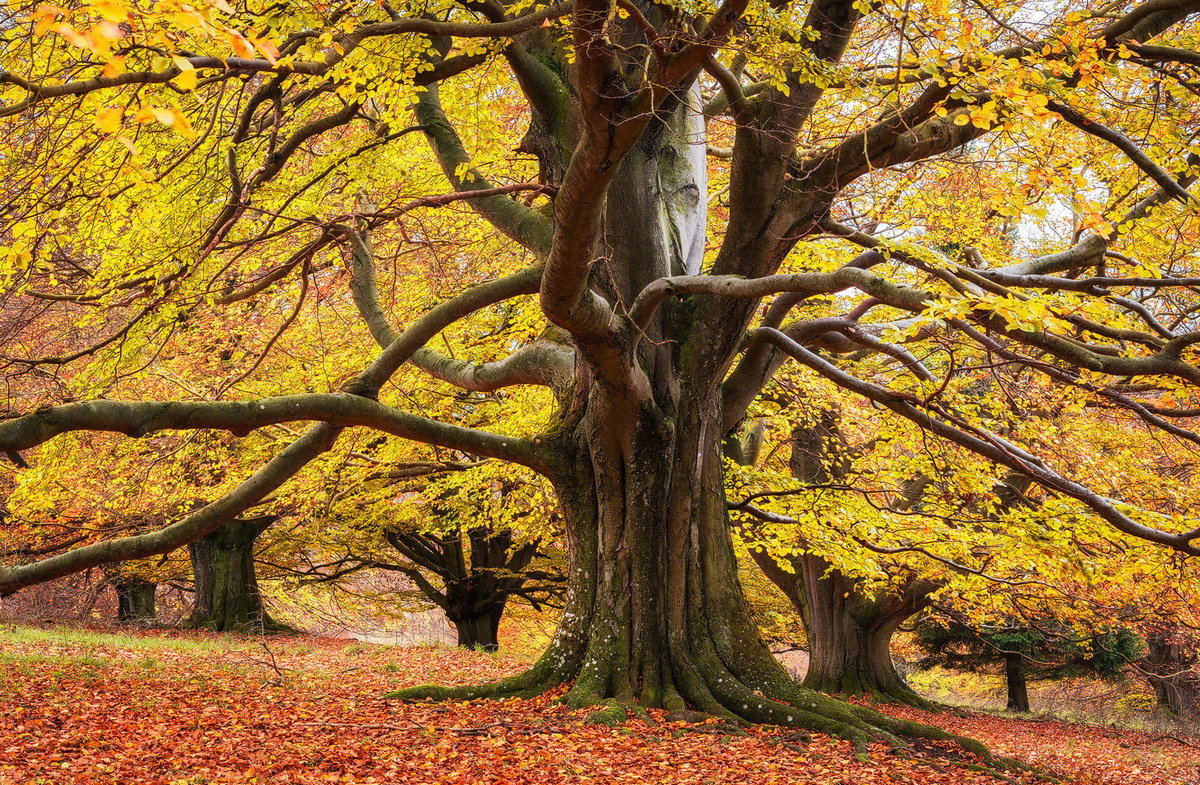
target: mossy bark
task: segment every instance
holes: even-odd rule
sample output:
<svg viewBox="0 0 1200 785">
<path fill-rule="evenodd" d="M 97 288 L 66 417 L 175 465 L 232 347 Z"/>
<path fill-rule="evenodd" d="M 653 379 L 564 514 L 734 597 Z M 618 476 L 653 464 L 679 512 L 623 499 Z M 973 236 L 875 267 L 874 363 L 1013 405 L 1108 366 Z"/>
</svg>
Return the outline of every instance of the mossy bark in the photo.
<svg viewBox="0 0 1200 785">
<path fill-rule="evenodd" d="M 858 745 L 910 735 L 946 739 L 955 738 L 943 731 L 891 718 L 870 708 L 845 702 L 796 684 L 768 651 L 751 619 L 738 580 L 723 487 L 714 395 L 682 407 L 674 420 L 643 406 L 636 417 L 617 416 L 603 394 L 592 395 L 585 418 L 560 444 L 555 480 L 567 526 L 570 583 L 562 623 L 549 649 L 529 671 L 505 681 L 474 687 L 449 688 L 425 686 L 399 691 L 392 696 L 407 699 L 453 699 L 533 695 L 565 682 L 572 684 L 562 700 L 572 707 L 596 707 L 588 717 L 595 722 L 613 722 L 645 709 L 694 710 L 733 722 L 795 726 L 853 739 Z M 981 746 L 964 741 L 974 751 L 985 753 Z"/>
<path fill-rule="evenodd" d="M 281 629 L 265 611 L 258 585 L 254 561 L 254 547 L 256 539 L 271 524 L 271 520 L 256 519 L 247 521 L 235 520 L 188 545 L 194 576 L 195 598 L 190 623 L 194 626 L 217 631 L 236 631 Z"/>
<path fill-rule="evenodd" d="M 1183 645 L 1159 635 L 1151 635 L 1147 641 L 1147 679 L 1155 693 L 1158 705 L 1176 717 L 1192 717 L 1200 706 L 1200 688 L 1194 675 L 1196 655 L 1185 650 Z"/>
<path fill-rule="evenodd" d="M 797 609 L 804 623 L 810 655 L 803 686 L 825 693 L 900 702 L 928 709 L 933 705 L 913 691 L 897 672 L 890 651 L 891 639 L 902 623 L 927 607 L 929 595 L 937 585 L 925 581 L 909 580 L 897 593 L 889 591 L 863 592 L 859 580 L 831 567 L 824 559 L 811 554 L 791 557 L 792 571 L 785 570 L 768 554 L 753 550 L 751 555 L 767 577 L 781 589 Z"/>
</svg>

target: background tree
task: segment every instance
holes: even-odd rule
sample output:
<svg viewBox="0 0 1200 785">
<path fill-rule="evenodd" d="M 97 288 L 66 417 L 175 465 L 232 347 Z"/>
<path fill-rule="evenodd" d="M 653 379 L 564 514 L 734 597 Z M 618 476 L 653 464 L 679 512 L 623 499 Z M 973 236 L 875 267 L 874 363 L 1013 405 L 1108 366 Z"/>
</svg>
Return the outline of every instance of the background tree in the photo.
<svg viewBox="0 0 1200 785">
<path fill-rule="evenodd" d="M 1146 639 L 1146 656 L 1141 668 L 1154 690 L 1158 705 L 1177 717 L 1184 718 L 1194 716 L 1199 705 L 1200 683 L 1197 672 L 1197 666 L 1200 662 L 1200 649 L 1197 645 L 1195 631 L 1160 621 L 1151 627 Z"/>
<path fill-rule="evenodd" d="M 743 538 L 750 540 L 749 554 L 766 576 L 788 597 L 803 621 L 810 659 L 803 686 L 826 693 L 896 700 L 915 705 L 928 705 L 898 675 L 889 649 L 896 630 L 930 603 L 930 596 L 941 584 L 921 578 L 901 566 L 885 584 L 868 587 L 862 576 L 843 571 L 814 550 L 803 536 L 794 536 L 783 556 L 753 542 L 763 536 L 762 523 L 799 522 L 773 515 L 747 502 L 741 509 L 750 509 L 761 520 L 743 523 L 739 530 Z M 835 413 L 826 409 L 817 413 L 815 422 L 796 425 L 790 433 L 789 474 L 807 488 L 844 486 L 847 479 L 847 461 Z M 739 464 L 754 464 L 757 452 L 748 441 L 725 449 Z M 754 441 L 761 441 L 761 431 Z"/>
<path fill-rule="evenodd" d="M 188 552 L 192 569 L 195 594 L 190 624 L 216 631 L 234 631 L 276 629 L 281 626 L 272 619 L 265 608 L 255 566 L 255 544 L 261 534 L 277 519 L 273 515 L 255 518 L 237 519 L 188 544 Z"/>
<path fill-rule="evenodd" d="M 1033 679 L 1057 679 L 1087 676 L 1116 681 L 1127 676 L 1130 663 L 1140 659 L 1144 643 L 1127 629 L 1098 630 L 1084 636 L 1069 628 L 1045 629 L 1020 623 L 973 627 L 952 618 L 932 616 L 917 626 L 916 640 L 927 655 L 917 663 L 923 668 L 939 665 L 957 670 L 980 671 L 997 664 L 1003 665 L 1005 678 L 1008 711 L 1029 713 L 1028 680 Z"/>
<path fill-rule="evenodd" d="M 510 599 L 522 599 L 539 611 L 546 605 L 559 607 L 565 578 L 558 560 L 547 557 L 556 530 L 540 482 L 482 462 L 448 460 L 440 464 L 380 462 L 358 487 L 340 487 L 329 504 L 308 512 L 310 523 L 323 531 L 317 539 L 293 528 L 287 548 L 275 548 L 271 558 L 291 562 L 281 566 L 307 584 L 337 587 L 337 583 L 366 569 L 381 569 L 404 574 L 428 602 L 441 609 L 456 630 L 459 645 L 493 651 L 499 648 L 498 627 Z"/>
</svg>

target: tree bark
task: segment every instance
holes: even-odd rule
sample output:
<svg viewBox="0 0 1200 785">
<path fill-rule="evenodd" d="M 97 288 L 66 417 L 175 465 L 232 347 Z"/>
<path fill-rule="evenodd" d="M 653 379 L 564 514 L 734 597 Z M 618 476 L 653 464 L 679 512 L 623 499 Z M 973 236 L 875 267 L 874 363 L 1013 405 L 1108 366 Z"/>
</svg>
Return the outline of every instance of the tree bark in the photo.
<svg viewBox="0 0 1200 785">
<path fill-rule="evenodd" d="M 1181 644 L 1152 634 L 1148 639 L 1146 661 L 1150 668 L 1147 678 L 1153 689 L 1159 706 L 1178 717 L 1187 717 L 1194 714 L 1200 702 L 1194 678 L 1189 678 L 1187 671 L 1194 667 L 1194 660 L 1189 661 Z"/>
<path fill-rule="evenodd" d="M 117 621 L 124 623 L 152 624 L 157 621 L 156 604 L 157 583 L 134 578 L 118 579 L 114 584 L 118 600 Z"/>
<path fill-rule="evenodd" d="M 537 551 L 535 542 L 514 549 L 514 533 L 507 529 L 495 532 L 476 526 L 468 530 L 465 535 L 470 545 L 469 564 L 461 530 L 445 536 L 395 531 L 387 532 L 384 537 L 398 551 L 413 562 L 414 567 L 403 569 L 426 597 L 442 609 L 457 631 L 459 646 L 494 651 L 499 649 L 498 628 L 509 598 L 514 592 L 519 592 L 526 581 L 525 572 Z M 423 569 L 441 579 L 443 586 L 441 591 L 421 573 Z"/>
<path fill-rule="evenodd" d="M 406 699 L 494 697 L 537 694 L 557 684 L 574 682 L 563 699 L 571 707 L 605 706 L 590 713 L 590 721 L 612 723 L 642 709 L 695 710 L 732 721 L 801 726 L 850 738 L 861 745 L 876 739 L 941 733 L 797 686 L 769 652 L 752 621 L 738 581 L 722 475 L 717 393 L 715 383 L 706 395 L 682 395 L 674 419 L 646 406 L 623 410 L 601 390 L 594 393 L 582 420 L 556 448 L 554 477 L 566 524 L 571 582 L 559 631 L 546 653 L 529 671 L 502 682 L 471 688 L 419 687 L 394 693 Z"/>
<path fill-rule="evenodd" d="M 804 686 L 828 694 L 868 697 L 879 700 L 892 700 L 926 708 L 930 703 L 913 691 L 896 670 L 890 651 L 890 644 L 895 632 L 903 623 L 926 607 L 936 584 L 914 578 L 909 580 L 899 595 L 887 592 L 865 593 L 859 588 L 859 580 L 831 567 L 826 560 L 811 554 L 792 558 L 793 573 L 782 569 L 772 556 L 760 551 L 751 551 L 752 557 L 770 580 L 783 591 L 799 612 L 804 623 L 810 655 Z"/>
<path fill-rule="evenodd" d="M 498 630 L 505 603 L 501 601 L 489 607 L 485 613 L 468 616 L 463 615 L 457 616 L 447 615 L 457 632 L 457 646 L 492 652 L 499 650 Z"/>
<path fill-rule="evenodd" d="M 1026 675 L 1022 655 L 1018 652 L 1006 652 L 1005 657 L 1005 666 L 1007 693 L 1007 710 L 1011 712 L 1024 713 L 1030 713 Z"/>
<path fill-rule="evenodd" d="M 254 543 L 258 536 L 273 522 L 273 518 L 236 520 L 189 544 L 189 552 L 194 572 L 195 598 L 190 624 L 216 631 L 244 631 L 278 628 L 264 609 L 254 566 Z"/>
</svg>

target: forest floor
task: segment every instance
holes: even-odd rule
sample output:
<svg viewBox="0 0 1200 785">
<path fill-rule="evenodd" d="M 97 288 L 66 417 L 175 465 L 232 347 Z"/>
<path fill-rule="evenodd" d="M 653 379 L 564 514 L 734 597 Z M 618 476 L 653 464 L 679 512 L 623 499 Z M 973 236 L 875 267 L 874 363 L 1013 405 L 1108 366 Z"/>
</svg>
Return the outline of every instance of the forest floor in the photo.
<svg viewBox="0 0 1200 785">
<path fill-rule="evenodd" d="M 386 691 L 418 683 L 462 684 L 508 675 L 528 663 L 500 656 L 441 648 L 399 648 L 313 638 L 234 636 L 159 631 L 121 632 L 0 626 L 0 784 L 107 783 L 158 785 L 217 783 L 746 783 L 873 785 L 877 783 L 993 783 L 1005 781 L 966 766 L 970 758 L 950 748 L 925 743 L 898 754 L 879 744 L 860 760 L 849 744 L 832 738 L 764 727 L 733 736 L 716 727 L 633 721 L 615 728 L 584 725 L 582 715 L 542 699 L 411 705 L 381 698 Z M 1124 731 L 1047 721 L 1018 720 L 977 713 L 932 713 L 884 707 L 888 711 L 981 739 L 996 752 L 1035 765 L 1041 773 L 1007 772 L 1021 783 L 1052 782 L 1134 785 L 1200 785 L 1200 740 L 1186 736 Z"/>
</svg>

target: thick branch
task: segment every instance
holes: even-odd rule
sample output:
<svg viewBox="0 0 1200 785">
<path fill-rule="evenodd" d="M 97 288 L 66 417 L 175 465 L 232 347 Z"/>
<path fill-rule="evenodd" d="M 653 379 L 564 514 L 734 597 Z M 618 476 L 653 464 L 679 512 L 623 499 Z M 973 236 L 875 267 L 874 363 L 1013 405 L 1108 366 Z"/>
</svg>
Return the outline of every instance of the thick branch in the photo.
<svg viewBox="0 0 1200 785">
<path fill-rule="evenodd" d="M 437 86 L 433 85 L 422 93 L 414 109 L 418 121 L 423 127 L 428 143 L 445 175 L 457 192 L 487 191 L 495 187 L 471 163 L 470 156 L 442 107 Z M 549 219 L 542 214 L 504 195 L 497 194 L 471 199 L 470 204 L 480 215 L 497 229 L 540 257 L 545 257 L 550 251 L 553 228 Z"/>
<path fill-rule="evenodd" d="M 1116 147 L 1123 153 L 1142 171 L 1173 197 L 1186 203 L 1196 198 L 1169 174 L 1150 159 L 1148 155 L 1131 140 L 1115 130 L 1107 127 L 1092 119 L 1085 117 L 1066 105 L 1056 102 L 1048 102 L 1047 108 L 1059 114 L 1071 125 Z"/>
<path fill-rule="evenodd" d="M 304 465 L 331 448 L 342 428 L 327 423 L 321 423 L 308 431 L 230 493 L 173 524 L 157 531 L 93 544 L 26 565 L 11 567 L 0 566 L 0 597 L 23 588 L 103 564 L 167 553 L 210 533 L 260 502 L 298 472 Z M 6 439 L 5 427 L 20 420 L 0 424 L 0 440 Z"/>
<path fill-rule="evenodd" d="M 320 421 L 339 427 L 364 426 L 425 443 L 435 444 L 473 454 L 513 461 L 539 469 L 544 468 L 529 444 L 519 439 L 492 434 L 438 422 L 404 412 L 367 397 L 342 393 L 309 393 L 260 399 L 255 401 L 133 402 L 98 400 L 66 404 L 49 408 L 0 423 L 0 450 L 24 450 L 41 444 L 60 434 L 81 430 L 115 432 L 138 437 L 165 430 L 218 429 L 242 436 L 267 425 L 300 421 Z"/>
</svg>

